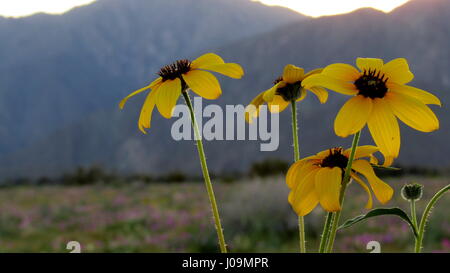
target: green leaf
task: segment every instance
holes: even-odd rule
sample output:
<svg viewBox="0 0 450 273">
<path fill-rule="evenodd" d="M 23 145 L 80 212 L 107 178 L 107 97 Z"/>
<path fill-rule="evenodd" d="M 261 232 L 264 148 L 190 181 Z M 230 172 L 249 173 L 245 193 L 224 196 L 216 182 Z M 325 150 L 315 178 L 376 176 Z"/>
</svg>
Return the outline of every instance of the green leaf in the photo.
<svg viewBox="0 0 450 273">
<path fill-rule="evenodd" d="M 357 223 L 373 217 L 385 215 L 392 215 L 400 217 L 403 220 L 408 223 L 411 228 L 416 238 L 418 235 L 416 228 L 409 217 L 402 209 L 398 208 L 377 208 L 379 209 L 374 209 L 370 211 L 366 214 L 364 215 L 360 215 L 354 218 L 348 220 L 337 229 L 341 229 L 349 227 Z"/>
</svg>

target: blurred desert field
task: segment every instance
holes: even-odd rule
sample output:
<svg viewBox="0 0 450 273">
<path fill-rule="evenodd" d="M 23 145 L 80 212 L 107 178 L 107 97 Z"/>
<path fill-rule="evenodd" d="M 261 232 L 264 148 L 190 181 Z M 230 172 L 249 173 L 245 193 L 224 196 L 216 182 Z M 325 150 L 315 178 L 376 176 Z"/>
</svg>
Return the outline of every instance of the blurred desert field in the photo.
<svg viewBox="0 0 450 273">
<path fill-rule="evenodd" d="M 66 243 L 74 240 L 80 242 L 83 252 L 217 252 L 216 237 L 209 205 L 203 183 L 199 182 L 173 183 L 154 183 L 148 184 L 137 181 L 126 185 L 48 186 L 24 186 L 0 188 L 0 252 L 67 252 Z M 287 202 L 287 188 L 281 176 L 262 179 L 251 179 L 229 183 L 215 181 L 215 187 L 227 241 L 232 252 L 297 252 L 297 219 Z M 393 217 L 381 217 L 338 232 L 335 248 L 336 252 L 367 252 L 366 245 L 371 239 L 381 242 L 381 252 L 411 252 L 413 248 L 413 235 L 405 223 Z M 450 215 L 448 211 L 450 196 L 444 196 L 432 213 L 424 241 L 424 252 L 450 252 Z M 386 207 L 399 206 L 409 211 L 409 205 L 400 196 L 400 189 L 405 183 L 418 182 L 425 185 L 423 200 L 417 205 L 420 215 L 427 201 L 438 189 L 450 183 L 449 177 L 408 177 L 384 179 L 396 189 L 394 198 Z M 367 197 L 360 187 L 351 185 L 347 194 L 343 219 L 351 218 L 365 212 L 364 206 Z M 306 218 L 309 251 L 316 251 L 325 215 L 319 207 Z"/>
</svg>

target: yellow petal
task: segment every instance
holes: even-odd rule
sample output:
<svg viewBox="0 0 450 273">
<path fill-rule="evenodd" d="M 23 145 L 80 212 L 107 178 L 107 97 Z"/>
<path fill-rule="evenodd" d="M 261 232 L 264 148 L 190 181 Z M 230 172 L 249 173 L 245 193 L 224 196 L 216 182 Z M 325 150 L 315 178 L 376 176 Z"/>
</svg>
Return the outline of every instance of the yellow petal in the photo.
<svg viewBox="0 0 450 273">
<path fill-rule="evenodd" d="M 291 84 L 299 81 L 303 80 L 304 73 L 304 69 L 291 64 L 285 66 L 283 74 L 283 81 L 284 81 Z"/>
<path fill-rule="evenodd" d="M 387 85 L 389 89 L 389 92 L 398 93 L 412 97 L 416 99 L 425 104 L 432 104 L 441 106 L 441 103 L 439 99 L 434 95 L 421 89 L 410 86 L 397 84 L 396 83 L 388 82 Z"/>
<path fill-rule="evenodd" d="M 347 95 L 354 95 L 358 94 L 358 91 L 353 83 L 348 82 L 341 80 L 333 78 L 320 74 L 310 76 L 302 81 L 302 85 L 307 89 L 316 86 L 321 86 L 339 93 Z"/>
<path fill-rule="evenodd" d="M 371 157 L 369 156 L 376 152 L 379 151 L 379 148 L 375 146 L 371 145 L 365 145 L 363 146 L 358 146 L 356 149 L 355 155 L 354 159 L 356 159 L 364 157 Z M 344 153 L 345 156 L 349 157 L 351 152 L 351 148 L 348 149 L 344 151 Z"/>
<path fill-rule="evenodd" d="M 370 190 L 364 181 L 358 176 L 354 173 L 352 173 L 351 176 L 366 192 L 368 196 L 368 200 L 365 207 L 367 208 L 365 209 L 371 209 L 373 205 L 373 200 L 372 195 Z"/>
<path fill-rule="evenodd" d="M 128 99 L 148 89 L 156 89 L 162 82 L 162 78 L 160 77 L 155 80 L 149 85 L 135 91 L 130 94 L 120 101 L 119 105 L 120 109 L 124 109 L 123 108 Z"/>
<path fill-rule="evenodd" d="M 217 64 L 201 66 L 203 67 L 201 69 L 207 70 L 219 73 L 232 78 L 239 79 L 244 75 L 244 72 L 242 68 L 239 64 L 233 63 L 227 63 L 223 64 Z"/>
<path fill-rule="evenodd" d="M 306 215 L 312 211 L 317 205 L 319 201 L 317 194 L 315 190 L 315 176 L 319 169 L 314 169 L 307 174 L 299 183 L 297 187 L 289 194 L 288 200 L 291 205 L 296 213 L 300 216 Z"/>
<path fill-rule="evenodd" d="M 414 76 L 412 72 L 409 70 L 409 66 L 407 60 L 403 58 L 398 58 L 389 62 L 383 66 L 381 72 L 385 74 L 385 75 L 388 79 L 389 82 L 394 82 L 400 84 L 405 84 L 413 80 Z"/>
<path fill-rule="evenodd" d="M 320 204 L 326 211 L 331 212 L 339 211 L 341 208 L 339 200 L 342 178 L 342 173 L 341 168 L 335 167 L 333 168 L 321 168 L 317 173 L 315 177 L 315 190 L 318 196 Z"/>
<path fill-rule="evenodd" d="M 315 86 L 316 87 L 312 87 L 308 90 L 310 91 L 314 94 L 316 95 L 320 102 L 322 104 L 326 103 L 326 102 L 328 98 L 328 92 L 323 87 Z"/>
<path fill-rule="evenodd" d="M 265 102 L 263 98 L 264 92 L 262 92 L 250 102 L 250 104 L 246 107 L 245 111 L 245 118 L 248 123 L 252 123 L 254 118 L 258 117 L 261 105 Z"/>
<path fill-rule="evenodd" d="M 379 163 L 378 159 L 374 156 L 372 155 L 369 156 L 370 160 L 370 163 L 373 164 L 378 165 Z M 391 165 L 391 164 L 392 163 L 388 164 Z"/>
<path fill-rule="evenodd" d="M 361 73 L 354 67 L 348 64 L 338 63 L 337 64 L 333 64 L 328 66 L 324 68 L 322 73 L 320 74 L 330 77 L 345 81 L 349 81 L 353 82 L 357 80 L 360 76 L 361 78 Z"/>
<path fill-rule="evenodd" d="M 212 74 L 208 72 L 199 70 L 190 71 L 182 76 L 189 88 L 193 90 L 196 94 L 206 99 L 217 99 L 222 93 L 220 85 L 216 77 Z"/>
<path fill-rule="evenodd" d="M 221 57 L 216 54 L 212 53 L 207 53 L 203 55 L 192 61 L 191 65 L 191 69 L 196 69 L 203 68 L 204 66 L 220 64 L 224 64 L 225 63 L 223 59 Z"/>
<path fill-rule="evenodd" d="M 385 98 L 389 103 L 394 114 L 402 121 L 407 125 L 419 131 L 426 132 L 431 132 L 439 129 L 439 121 L 435 115 L 429 107 L 421 102 L 413 98 L 399 93 L 391 92 L 387 93 Z"/>
<path fill-rule="evenodd" d="M 377 199 L 383 204 L 387 203 L 391 199 L 393 194 L 393 190 L 388 184 L 384 182 L 376 176 L 370 163 L 364 160 L 355 160 L 352 165 L 352 169 L 360 173 L 366 177 Z"/>
<path fill-rule="evenodd" d="M 289 170 L 286 176 L 286 180 L 287 186 L 291 189 L 292 189 L 296 188 L 301 180 L 310 172 L 315 169 L 319 168 L 317 165 L 312 162 L 308 160 L 300 160 L 293 164 L 293 165 Z"/>
<path fill-rule="evenodd" d="M 383 65 L 383 61 L 382 59 L 374 58 L 357 58 L 356 63 L 358 68 L 362 71 L 375 70 L 379 71 L 382 69 Z"/>
<path fill-rule="evenodd" d="M 368 120 L 370 116 L 372 109 L 372 99 L 365 97 L 361 95 L 357 95 L 346 102 L 340 110 L 337 115 L 334 124 L 334 128 L 336 135 L 342 137 L 346 137 L 359 131 L 364 127 Z"/>
<path fill-rule="evenodd" d="M 383 99 L 377 98 L 373 100 L 373 106 L 371 115 L 368 121 L 368 126 L 371 134 L 376 144 L 385 157 L 385 161 L 384 165 L 389 166 L 392 162 L 394 158 L 398 157 L 400 146 L 400 132 L 398 122 L 393 113 L 388 103 Z"/>
<path fill-rule="evenodd" d="M 177 78 L 173 80 L 168 80 L 163 83 L 157 90 L 156 103 L 158 109 L 161 115 L 169 120 L 171 117 L 177 101 L 181 93 L 181 79 Z"/>
<path fill-rule="evenodd" d="M 141 131 L 145 134 L 147 134 L 146 133 L 145 129 L 148 128 L 148 130 L 151 126 L 151 121 L 152 113 L 156 103 L 157 94 L 158 90 L 155 90 L 150 92 L 147 96 L 142 108 L 141 111 L 138 122 L 138 126 Z"/>
<path fill-rule="evenodd" d="M 281 96 L 277 95 L 276 94 L 271 102 L 268 102 L 269 110 L 272 113 L 278 113 L 284 111 L 290 104 L 290 102 L 285 101 Z"/>
<path fill-rule="evenodd" d="M 267 102 L 268 102 L 272 101 L 275 95 L 278 88 L 284 86 L 285 84 L 284 82 L 280 82 L 276 84 L 269 89 L 265 91 L 264 92 L 263 99 Z"/>
<path fill-rule="evenodd" d="M 313 75 L 321 73 L 323 70 L 323 68 L 318 68 L 313 70 L 312 70 L 307 73 L 303 76 L 303 79 L 305 79 L 310 76 Z"/>
<path fill-rule="evenodd" d="M 307 93 L 306 89 L 305 89 L 301 87 L 300 90 L 300 97 L 295 101 L 297 102 L 301 101 L 305 99 L 307 95 Z"/>
</svg>

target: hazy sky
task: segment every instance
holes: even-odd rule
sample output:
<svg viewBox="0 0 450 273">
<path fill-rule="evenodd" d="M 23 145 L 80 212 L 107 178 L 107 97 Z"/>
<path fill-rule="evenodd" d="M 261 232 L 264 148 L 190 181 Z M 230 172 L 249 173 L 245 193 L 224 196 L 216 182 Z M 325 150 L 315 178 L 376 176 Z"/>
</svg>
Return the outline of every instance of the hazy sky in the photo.
<svg viewBox="0 0 450 273">
<path fill-rule="evenodd" d="M 307 15 L 314 16 L 328 15 L 348 12 L 363 7 L 373 7 L 387 12 L 409 0 L 255 0 L 271 5 L 279 5 L 288 7 Z M 95 1 L 93 0 L 0 0 L 0 15 L 9 16 L 26 16 L 38 12 L 57 13 L 61 13 L 68 10 L 74 6 L 86 4 Z"/>
</svg>

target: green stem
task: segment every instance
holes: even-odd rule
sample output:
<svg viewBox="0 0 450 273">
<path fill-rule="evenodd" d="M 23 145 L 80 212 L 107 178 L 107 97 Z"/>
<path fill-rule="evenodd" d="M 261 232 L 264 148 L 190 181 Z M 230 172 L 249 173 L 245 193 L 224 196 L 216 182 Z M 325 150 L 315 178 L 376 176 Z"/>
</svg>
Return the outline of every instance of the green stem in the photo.
<svg viewBox="0 0 450 273">
<path fill-rule="evenodd" d="M 319 253 L 323 253 L 325 250 L 326 245 L 330 230 L 330 228 L 332 221 L 333 213 L 329 212 L 327 215 L 323 230 L 319 247 Z"/>
<path fill-rule="evenodd" d="M 221 252 L 223 253 L 227 253 L 227 249 L 225 241 L 222 227 L 213 188 L 209 174 L 206 159 L 202 142 L 193 107 L 189 96 L 185 90 L 182 93 L 188 107 L 190 111 L 191 120 L 196 140 L 199 157 L 206 187 L 211 205 L 214 219 Z"/>
<path fill-rule="evenodd" d="M 294 158 L 295 162 L 299 160 L 300 158 L 300 154 L 298 136 L 297 115 L 296 102 L 294 99 L 292 102 L 291 100 L 292 118 L 292 133 L 293 137 L 294 153 Z M 299 240 L 300 252 L 302 253 L 306 253 L 305 229 L 304 224 L 304 219 L 303 215 L 298 217 L 299 235 Z"/>
<path fill-rule="evenodd" d="M 351 171 L 357 147 L 359 142 L 361 131 L 360 131 L 355 134 L 353 139 L 351 151 L 348 161 L 346 169 L 344 175 L 340 192 L 339 203 L 340 201 L 341 210 L 334 213 L 333 221 L 331 231 L 329 235 L 326 251 L 327 253 L 332 252 L 335 239 L 340 217 L 343 207 L 344 197 L 346 188 L 350 180 L 351 176 Z"/>
<path fill-rule="evenodd" d="M 416 240 L 415 247 L 415 251 L 416 253 L 420 253 L 422 248 L 422 244 L 425 230 L 425 226 L 432 208 L 438 200 L 442 197 L 444 193 L 450 190 L 450 185 L 447 185 L 435 194 L 429 202 L 426 207 L 422 215 L 419 227 L 418 236 Z"/>
<path fill-rule="evenodd" d="M 411 213 L 412 221 L 414 225 L 414 226 L 417 230 L 417 222 L 416 205 L 415 206 L 416 201 L 415 200 L 411 200 L 410 203 Z"/>
</svg>

